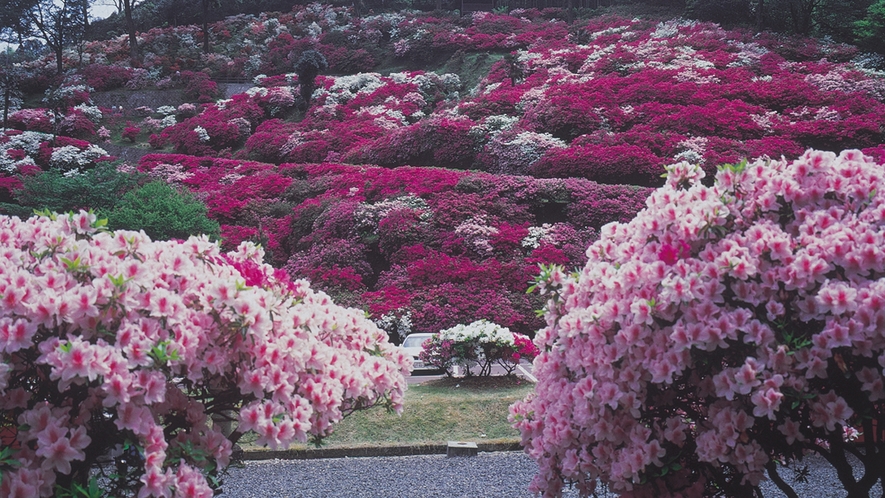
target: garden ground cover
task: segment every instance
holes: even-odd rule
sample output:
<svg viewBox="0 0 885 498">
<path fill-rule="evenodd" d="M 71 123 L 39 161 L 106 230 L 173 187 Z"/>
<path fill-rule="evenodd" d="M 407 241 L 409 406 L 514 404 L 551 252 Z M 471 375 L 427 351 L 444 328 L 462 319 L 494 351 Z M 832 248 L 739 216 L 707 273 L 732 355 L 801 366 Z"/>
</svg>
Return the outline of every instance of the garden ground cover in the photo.
<svg viewBox="0 0 885 498">
<path fill-rule="evenodd" d="M 370 446 L 401 446 L 435 444 L 445 444 L 450 440 L 495 443 L 518 442 L 518 432 L 508 423 L 508 406 L 523 397 L 533 389 L 533 384 L 513 376 L 502 377 L 444 378 L 410 386 L 405 395 L 405 408 L 401 415 L 389 413 L 382 409 L 374 409 L 353 414 L 339 424 L 333 435 L 323 441 L 323 448 L 356 448 Z M 247 436 L 242 446 L 247 451 L 257 447 L 247 443 L 255 438 Z M 293 449 L 311 449 L 312 445 L 295 445 Z"/>
<path fill-rule="evenodd" d="M 130 67 L 124 38 L 89 43 L 82 63 L 43 104 L 12 114 L 13 131 L 0 138 L 2 200 L 15 200 L 23 176 L 51 169 L 75 176 L 103 158 L 101 144 L 112 143 L 112 150 L 155 151 L 128 165 L 153 180 L 189 190 L 208 206 L 208 216 L 219 223 L 226 248 L 248 239 L 264 245 L 273 264 L 329 293 L 336 301 L 364 308 L 396 341 L 410 331 L 431 332 L 483 318 L 531 335 L 543 322 L 533 314 L 543 303 L 541 296 L 525 294 L 541 263 L 581 267 L 585 249 L 607 222 L 628 220 L 642 208 L 650 188 L 661 184 L 664 165 L 686 159 L 711 172 L 720 164 L 758 156 L 795 158 L 807 148 L 838 150 L 855 146 L 875 155 L 885 140 L 885 74 L 849 45 L 724 29 L 712 23 L 609 15 L 567 22 L 562 12 L 518 9 L 508 14 L 478 13 L 460 18 L 405 12 L 356 17 L 346 8 L 311 4 L 286 13 L 239 16 L 213 25 L 213 54 L 201 54 L 193 26 L 171 27 L 144 32 L 142 67 Z M 307 49 L 323 54 L 329 64 L 308 104 L 301 97 L 292 64 Z M 122 110 L 97 104 L 90 92 L 172 92 L 176 100 Z M 255 87 L 224 100 L 212 78 L 247 75 Z M 36 89 L 49 87 L 46 59 L 29 63 L 27 84 Z"/>
<path fill-rule="evenodd" d="M 619 231 L 607 223 L 634 219 L 668 164 L 693 178 L 707 177 L 692 193 L 710 186 L 711 172 L 727 161 L 726 180 L 743 175 L 743 157 L 795 158 L 808 148 L 831 150 L 858 148 L 879 162 L 862 171 L 880 171 L 885 154 L 885 74 L 851 46 L 727 30 L 710 23 L 606 16 L 566 23 L 561 12 L 525 10 L 456 17 L 401 13 L 354 18 L 346 9 L 313 4 L 289 13 L 241 16 L 213 26 L 216 53 L 200 54 L 193 26 L 158 29 L 145 34 L 143 67 L 128 67 L 122 38 L 84 46 L 83 65 L 60 81 L 46 74 L 47 60 L 26 64 L 29 89 L 48 89 L 45 102 L 12 114 L 13 129 L 0 136 L 0 199 L 29 212 L 30 181 L 44 177 L 69 185 L 100 174 L 130 180 L 104 193 L 104 199 L 126 197 L 130 182 L 165 186 L 179 205 L 204 204 L 229 249 L 254 240 L 268 249 L 267 260 L 290 275 L 305 278 L 339 302 L 360 307 L 395 340 L 414 330 L 431 332 L 483 318 L 525 334 L 557 326 L 556 301 L 546 319 L 533 314 L 551 296 L 525 293 L 542 264 L 561 264 L 553 274 L 572 291 L 578 287 L 567 270 L 607 256 L 611 243 L 586 248 L 602 234 Z M 614 365 L 606 356 L 643 337 L 636 317 L 656 326 L 657 287 L 623 303 L 613 314 L 634 322 L 600 353 L 573 355 L 577 347 L 550 348 L 545 353 L 566 355 L 567 368 L 546 372 L 556 387 L 581 380 L 573 399 L 545 387 L 554 415 L 589 418 L 589 411 L 572 410 L 571 401 L 587 399 L 586 363 L 602 357 L 604 373 Z M 641 228 L 653 234 L 624 247 L 621 255 L 648 252 L 638 266 L 661 269 L 693 256 L 686 232 L 657 235 L 663 221 L 715 224 L 725 210 L 673 214 L 686 205 L 651 200 L 670 209 Z M 795 356 L 812 370 L 795 387 L 851 360 L 861 373 L 848 388 L 883 398 L 879 368 L 866 355 L 845 350 L 830 361 L 826 351 L 844 347 L 848 336 L 838 327 L 838 336 L 819 336 L 814 351 Z M 572 430 L 544 432 L 540 426 L 557 418 L 534 419 L 527 402 L 516 407 L 525 443 L 573 468 L 590 456 L 568 446 L 576 441 Z M 186 101 L 177 105 L 147 105 L 128 113 L 95 104 L 90 93 L 124 86 L 133 90 L 176 89 Z M 717 397 L 771 420 L 779 416 L 780 384 L 775 375 L 750 397 L 755 386 L 714 385 Z M 489 401 L 447 399 L 447 391 L 417 392 L 415 425 L 440 425 Z M 302 96 L 292 62 L 309 50 L 321 52 L 330 65 L 307 102 Z M 597 390 L 600 410 L 634 407 L 636 384 L 635 369 Z M 842 411 L 837 421 L 818 401 L 808 401 L 814 427 L 835 427 L 851 416 L 832 390 L 818 397 Z M 669 379 L 692 347 L 686 342 L 669 356 L 648 353 L 652 379 Z M 108 167 L 104 141 L 154 150 L 136 163 Z M 244 73 L 254 80 L 255 87 L 224 100 L 210 77 Z M 704 467 L 626 459 L 622 486 L 631 487 L 644 466 L 666 472 Z M 759 287 L 784 280 L 770 274 L 764 282 L 736 285 L 733 295 L 761 310 Z M 762 458 L 753 462 L 738 454 L 712 455 L 742 471 L 758 477 Z M 273 415 L 247 409 L 271 445 L 284 445 L 273 429 Z M 842 265 L 854 270 L 881 263 L 881 251 L 874 249 Z M 783 314 L 782 294 L 771 291 L 763 322 Z M 771 207 L 791 195 L 769 195 L 750 213 L 776 217 Z M 389 423 L 373 414 L 355 422 L 354 434 Z M 438 66 L 461 52 L 461 65 L 450 62 L 439 73 L 411 66 L 427 59 Z M 633 456 L 646 459 L 663 448 L 648 448 L 641 428 Z M 625 280 L 618 288 L 630 292 L 667 274 Z M 682 420 L 666 420 L 668 437 L 681 440 Z M 773 332 L 744 340 L 742 348 L 763 347 Z M 460 409 L 450 412 L 421 411 L 424 400 Z M 394 433 L 400 418 L 375 438 L 424 438 Z M 862 170 L 856 167 L 833 180 L 842 189 Z M 380 60 L 402 62 L 399 72 L 377 72 Z M 834 203 L 813 185 L 806 200 Z M 94 202 L 76 199 L 64 209 L 95 208 Z M 496 430 L 468 426 L 463 434 L 494 435 Z M 538 479 L 555 490 L 559 469 Z M 712 272 L 748 268 L 724 260 Z M 595 274 L 580 279 L 583 287 L 605 281 Z M 716 349 L 698 334 L 696 351 Z M 860 208 L 820 213 L 822 221 Z M 729 376 L 746 358 L 725 361 Z M 580 316 L 584 297 L 566 303 Z M 780 436 L 763 420 L 759 434 Z M 710 240 L 734 228 L 716 225 Z M 880 344 L 858 341 L 857 350 L 867 351 Z M 794 336 L 781 346 L 806 348 Z M 830 161 L 815 151 L 814 168 Z M 778 356 L 760 348 L 760 362 Z M 755 381 L 756 358 L 745 363 Z M 711 419 L 732 413 L 717 406 Z M 848 162 L 861 162 L 859 152 L 850 152 Z M 672 295 L 701 289 L 681 286 Z M 325 393 L 313 392 L 319 403 L 327 403 Z M 750 250 L 740 241 L 728 250 Z M 726 277 L 729 285 L 749 273 Z M 249 386 L 273 379 L 253 377 Z M 874 190 L 863 197 L 880 202 Z M 73 257 L 63 266 L 80 268 Z M 567 326 L 584 327 L 579 318 Z"/>
</svg>

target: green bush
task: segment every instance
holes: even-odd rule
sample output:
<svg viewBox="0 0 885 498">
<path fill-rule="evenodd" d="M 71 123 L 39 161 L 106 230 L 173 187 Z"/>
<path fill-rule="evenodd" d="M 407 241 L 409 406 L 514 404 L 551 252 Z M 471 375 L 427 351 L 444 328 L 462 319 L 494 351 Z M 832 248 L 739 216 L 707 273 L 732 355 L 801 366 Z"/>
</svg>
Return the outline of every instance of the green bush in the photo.
<svg viewBox="0 0 885 498">
<path fill-rule="evenodd" d="M 28 217 L 35 210 L 47 210 L 57 212 L 65 212 L 91 209 L 99 213 L 103 213 L 114 207 L 125 193 L 137 187 L 142 175 L 118 171 L 115 163 L 100 163 L 94 168 L 77 175 L 66 176 L 59 170 L 49 170 L 34 176 L 22 176 L 23 187 L 13 194 L 18 205 L 4 204 L 1 210 L 9 214 Z"/>
<path fill-rule="evenodd" d="M 218 223 L 208 218 L 206 206 L 187 191 L 179 191 L 163 182 L 151 182 L 127 193 L 114 208 L 106 213 L 110 229 L 144 230 L 153 240 L 185 239 L 192 235 L 205 234 L 216 240 L 220 237 L 220 228 Z"/>
<path fill-rule="evenodd" d="M 867 49 L 876 51 L 880 53 L 885 53 L 885 0 L 880 0 L 869 6 L 866 17 L 854 23 L 855 33 L 859 43 Z"/>
</svg>

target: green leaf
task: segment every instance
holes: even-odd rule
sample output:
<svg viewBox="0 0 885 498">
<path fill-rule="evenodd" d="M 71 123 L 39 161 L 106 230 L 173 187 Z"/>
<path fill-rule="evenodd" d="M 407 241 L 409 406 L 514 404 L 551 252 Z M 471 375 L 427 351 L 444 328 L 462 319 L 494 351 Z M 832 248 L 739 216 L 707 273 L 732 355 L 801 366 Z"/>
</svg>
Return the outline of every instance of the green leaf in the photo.
<svg viewBox="0 0 885 498">
<path fill-rule="evenodd" d="M 176 361 L 180 360 L 179 351 L 174 349 L 169 352 L 169 345 L 172 343 L 168 340 L 160 342 L 152 348 L 148 355 L 150 357 L 157 363 L 163 365 L 167 364 L 170 361 Z"/>
<path fill-rule="evenodd" d="M 4 447 L 0 452 L 0 468 L 8 468 L 19 467 L 22 463 L 17 459 L 13 457 L 20 450 L 16 450 L 11 447 Z M 0 474 L 0 482 L 2 482 L 2 474 Z"/>
<path fill-rule="evenodd" d="M 79 255 L 73 260 L 63 257 L 59 258 L 65 267 L 66 270 L 70 272 L 74 272 L 78 271 L 82 269 L 80 256 Z"/>
<path fill-rule="evenodd" d="M 126 285 L 127 279 L 122 275 L 116 276 L 108 274 L 109 279 L 116 288 L 121 289 Z"/>
</svg>

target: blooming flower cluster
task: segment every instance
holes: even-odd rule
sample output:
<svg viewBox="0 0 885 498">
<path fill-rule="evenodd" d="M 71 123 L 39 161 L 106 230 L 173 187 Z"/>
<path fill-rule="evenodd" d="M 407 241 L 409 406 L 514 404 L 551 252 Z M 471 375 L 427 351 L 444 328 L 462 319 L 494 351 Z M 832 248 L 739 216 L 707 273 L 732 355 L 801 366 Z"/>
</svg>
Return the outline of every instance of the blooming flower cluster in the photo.
<svg viewBox="0 0 885 498">
<path fill-rule="evenodd" d="M 401 313 L 391 312 L 386 314 L 372 321 L 381 329 L 387 332 L 389 338 L 402 342 L 412 331 L 411 311 L 399 312 Z"/>
<path fill-rule="evenodd" d="M 24 132 L 5 132 L 0 138 L 0 170 L 8 174 L 14 174 L 19 172 L 22 167 L 36 165 L 34 158 L 40 153 L 41 148 L 41 144 L 47 142 L 52 139 L 52 135 L 44 133 L 29 131 Z"/>
<path fill-rule="evenodd" d="M 162 154 L 143 156 L 139 169 L 152 177 L 189 188 L 208 205 L 210 217 L 220 222 L 226 247 L 232 248 L 245 239 L 263 243 L 275 265 L 285 266 L 291 275 L 309 279 L 314 286 L 335 296 L 336 302 L 366 306 L 374 317 L 411 312 L 412 331 L 429 332 L 483 318 L 527 335 L 543 324 L 533 314 L 544 302 L 523 292 L 537 272 L 537 263 L 583 264 L 586 247 L 597 235 L 597 228 L 610 221 L 631 219 L 644 203 L 649 189 L 596 184 L 582 179 L 535 179 L 426 168 L 379 168 L 331 164 L 277 165 L 237 160 Z M 532 227 L 542 227 L 546 222 L 551 226 L 531 245 L 523 245 Z M 470 220 L 484 213 L 485 236 L 468 230 Z"/>
<path fill-rule="evenodd" d="M 82 174 L 83 169 L 93 164 L 101 158 L 105 158 L 109 156 L 105 150 L 95 145 L 90 145 L 85 149 L 81 149 L 73 145 L 68 145 L 53 149 L 50 157 L 49 166 L 64 171 L 66 175 Z"/>
<path fill-rule="evenodd" d="M 259 159 L 276 162 L 288 161 L 303 162 L 338 161 L 346 156 L 348 162 L 403 165 L 421 153 L 412 151 L 422 142 L 427 141 L 426 149 L 433 145 L 432 126 L 418 124 L 439 103 L 457 98 L 460 83 L 456 75 L 416 72 L 412 73 L 395 73 L 385 76 L 375 73 L 364 73 L 348 76 L 318 78 L 318 87 L 312 98 L 313 105 L 300 123 L 286 123 L 271 119 L 257 125 L 255 131 L 245 144 L 245 150 Z M 404 147 L 399 137 L 415 142 Z M 260 98 L 258 104 L 272 111 Z M 249 91 L 258 98 L 262 93 Z"/>
<path fill-rule="evenodd" d="M 21 130 L 27 130 L 48 133 L 53 131 L 53 125 L 55 118 L 49 110 L 44 108 L 31 109 L 21 109 L 11 113 L 9 116 L 9 125 L 13 128 Z"/>
<path fill-rule="evenodd" d="M 362 312 L 337 306 L 325 294 L 311 290 L 305 280 L 290 281 L 287 275 L 262 263 L 262 249 L 246 242 L 227 255 L 204 237 L 168 242 L 153 242 L 141 232 L 104 232 L 94 215 L 82 211 L 77 214 L 20 219 L 0 217 L 0 408 L 3 418 L 17 423 L 15 462 L 0 469 L 0 496 L 54 496 L 57 487 L 86 486 L 96 461 L 116 449 L 132 446 L 141 457 L 118 466 L 117 474 L 96 482 L 108 496 L 123 496 L 133 481 L 140 497 L 212 496 L 213 476 L 230 462 L 232 443 L 247 430 L 256 432 L 259 444 L 283 449 L 293 442 L 329 435 L 333 425 L 354 410 L 380 404 L 399 411 L 410 362 Z M 239 422 L 230 440 L 210 420 L 221 415 Z"/>
<path fill-rule="evenodd" d="M 464 367 L 466 376 L 472 375 L 470 368 L 477 365 L 480 367 L 479 376 L 487 376 L 492 374 L 492 365 L 497 364 L 504 368 L 505 375 L 511 375 L 523 358 L 531 362 L 538 354 L 538 350 L 529 338 L 521 334 L 512 333 L 509 329 L 485 320 L 479 320 L 468 325 L 457 325 L 435 334 L 422 345 L 423 349 L 420 355 L 421 361 L 446 371 L 446 375 L 452 375 L 455 366 Z"/>
<path fill-rule="evenodd" d="M 210 103 L 219 93 L 207 76 L 255 76 L 256 87 L 243 96 L 209 106 L 201 118 L 196 112 L 167 115 L 161 126 L 141 126 L 156 132 L 150 143 L 158 148 L 171 145 L 180 153 L 249 158 L 272 162 L 344 162 L 354 164 L 438 166 L 547 177 L 584 177 L 598 182 L 658 186 L 664 165 L 682 160 L 704 164 L 710 174 L 718 164 L 763 156 L 796 158 L 804 149 L 834 150 L 875 146 L 883 141 L 885 85 L 881 71 L 871 71 L 865 58 L 849 64 L 857 49 L 816 40 L 786 39 L 725 30 L 714 24 L 678 20 L 661 22 L 607 17 L 564 23 L 555 12 L 520 9 L 511 15 L 484 13 L 462 18 L 434 16 L 413 12 L 355 17 L 349 8 L 315 4 L 294 7 L 291 12 L 231 17 L 210 27 L 215 54 L 202 54 L 197 26 L 159 27 L 141 34 L 142 69 L 123 68 L 130 54 L 124 37 L 84 45 L 83 78 L 66 83 L 67 100 L 88 98 L 88 83 L 112 88 L 128 77 L 138 86 L 150 79 L 156 87 L 183 87 L 191 100 Z M 462 88 L 456 76 L 427 73 L 374 74 L 375 62 L 394 55 L 415 60 L 457 52 L 510 51 L 474 88 Z M 291 73 L 291 56 L 310 49 L 323 53 L 336 77 L 320 76 L 311 106 L 302 122 L 285 120 L 296 107 L 297 76 Z M 65 113 L 67 135 L 90 139 L 95 132 L 85 109 Z M 15 127 L 50 132 L 47 113 L 16 116 Z M 207 131 L 210 140 L 192 132 L 198 125 Z"/>
<path fill-rule="evenodd" d="M 541 26 L 532 19 L 493 15 L 473 17 L 474 26 L 466 29 L 437 18 L 399 20 L 400 47 L 410 53 L 420 46 L 433 47 L 441 38 L 470 40 L 469 50 L 479 50 L 487 37 L 517 49 L 513 57 L 496 64 L 471 96 L 462 99 L 458 82 L 427 73 L 363 74 L 319 78 L 313 106 L 303 122 L 256 121 L 244 149 L 253 157 L 268 161 L 330 161 L 390 166 L 435 165 L 547 177 L 580 176 L 603 182 L 659 185 L 664 165 L 679 159 L 703 163 L 710 173 L 716 165 L 746 157 L 796 157 L 807 147 L 836 150 L 847 147 L 868 147 L 881 142 L 884 84 L 879 76 L 858 71 L 853 64 L 790 60 L 773 38 L 752 39 L 709 23 L 683 22 L 652 23 L 621 19 L 594 20 L 573 28 L 587 35 L 569 41 L 545 35 L 546 43 L 517 43 L 520 28 Z M 289 104 L 270 105 L 267 91 L 295 82 L 292 73 L 258 79 L 265 89 L 250 91 L 271 118 Z M 551 34 L 562 26 L 549 21 L 545 26 Z"/>
<path fill-rule="evenodd" d="M 697 496 L 712 488 L 731 496 L 747 495 L 767 475 L 777 477 L 775 463 L 800 459 L 807 451 L 823 453 L 838 468 L 849 453 L 859 454 L 843 440 L 847 428 L 858 427 L 869 437 L 867 451 L 858 457 L 868 465 L 882 454 L 882 440 L 874 428 L 883 421 L 885 346 L 881 332 L 885 280 L 884 219 L 885 211 L 885 171 L 881 162 L 852 149 L 838 154 L 809 150 L 797 160 L 763 160 L 720 167 L 713 186 L 702 185 L 704 170 L 683 162 L 668 167 L 667 185 L 655 191 L 633 221 L 603 226 L 600 239 L 587 250 L 589 260 L 578 278 L 551 271 L 546 277 L 557 280 L 546 318 L 548 324 L 534 339 L 542 352 L 533 365 L 539 381 L 535 393 L 511 408 L 512 421 L 522 434 L 524 448 L 541 466 L 532 488 L 549 496 L 560 495 L 564 481 L 574 482 L 587 494 L 601 481 L 623 496 Z M 868 466 L 866 476 L 839 475 L 846 488 L 864 494 L 882 477 Z"/>
<path fill-rule="evenodd" d="M 34 131 L 5 130 L 0 132 L 0 197 L 11 198 L 13 192 L 21 188 L 21 176 L 35 174 L 45 169 L 56 168 L 68 174 L 75 175 L 93 166 L 98 162 L 112 159 L 105 150 L 86 141 Z"/>
<path fill-rule="evenodd" d="M 506 375 L 511 374 L 522 359 L 530 361 L 538 354 L 538 350 L 527 336 L 512 333 L 509 329 L 485 320 L 480 320 L 467 325 L 461 324 L 441 331 L 423 344 L 423 349 L 419 357 L 427 364 L 443 369 L 450 375 L 456 365 L 464 367 L 466 375 L 472 375 L 470 367 L 478 364 L 480 368 L 479 376 L 491 376 L 491 366 L 496 363 L 504 367 Z"/>
</svg>

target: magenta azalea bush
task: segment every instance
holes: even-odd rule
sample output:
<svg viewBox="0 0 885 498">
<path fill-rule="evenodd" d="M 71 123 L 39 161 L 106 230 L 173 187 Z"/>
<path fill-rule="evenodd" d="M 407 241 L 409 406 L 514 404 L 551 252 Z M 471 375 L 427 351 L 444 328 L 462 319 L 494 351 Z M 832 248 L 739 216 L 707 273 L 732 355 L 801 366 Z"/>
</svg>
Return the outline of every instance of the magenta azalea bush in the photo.
<svg viewBox="0 0 885 498">
<path fill-rule="evenodd" d="M 653 193 L 633 222 L 608 224 L 587 252 L 589 260 L 578 278 L 549 274 L 547 325 L 534 339 L 541 351 L 533 366 L 539 381 L 534 393 L 511 407 L 511 419 L 522 434 L 523 446 L 541 466 L 531 488 L 548 496 L 559 496 L 565 482 L 575 482 L 583 494 L 591 493 L 600 481 L 623 496 L 750 496 L 766 473 L 786 492 L 787 485 L 778 478 L 778 462 L 795 463 L 811 452 L 821 455 L 834 467 L 850 496 L 866 496 L 880 478 L 885 413 L 883 313 L 885 298 L 885 227 L 885 173 L 882 163 L 851 149 L 840 154 L 810 150 L 795 161 L 765 159 L 721 167 L 712 186 L 702 185 L 703 169 L 683 162 L 668 168 L 667 184 Z M 849 453 L 861 461 L 863 472 L 856 478 L 847 471 Z M 857 427 L 865 439 L 858 448 L 843 438 Z"/>
<path fill-rule="evenodd" d="M 263 264 L 261 248 L 245 243 L 226 255 L 204 237 L 168 242 L 151 241 L 141 232 L 106 232 L 92 214 L 84 213 L 21 219 L 0 216 L 0 419 L 18 428 L 12 454 L 7 447 L 0 457 L 0 495 L 7 497 L 55 496 L 57 491 L 99 484 L 106 496 L 124 496 L 131 492 L 140 497 L 212 496 L 218 473 L 230 463 L 232 445 L 244 432 L 253 431 L 259 444 L 277 448 L 329 435 L 334 424 L 355 410 L 380 405 L 400 411 L 410 362 L 362 312 L 337 306 L 325 294 L 312 291 L 304 280 L 290 281 L 285 273 Z M 236 430 L 228 438 L 212 420 L 237 420 Z M 121 454 L 127 458 L 112 471 L 96 463 Z"/>
<path fill-rule="evenodd" d="M 641 207 L 650 189 L 597 184 L 583 179 L 539 179 L 439 169 L 406 167 L 393 169 L 335 164 L 269 164 L 240 160 L 153 153 L 142 158 L 139 169 L 151 177 L 188 188 L 207 204 L 209 217 L 220 223 L 226 248 L 234 248 L 244 239 L 261 243 L 268 251 L 269 261 L 284 268 L 292 277 L 305 278 L 340 302 L 365 308 L 375 318 L 410 313 L 413 331 L 431 332 L 483 318 L 528 335 L 544 324 L 533 313 L 544 301 L 524 292 L 538 272 L 538 263 L 581 266 L 587 245 L 595 239 L 599 227 L 611 221 L 629 221 Z"/>
<path fill-rule="evenodd" d="M 684 160 L 701 164 L 710 176 L 719 164 L 763 156 L 795 158 L 808 148 L 833 151 L 872 147 L 885 142 L 885 75 L 854 47 L 821 40 L 789 38 L 724 29 L 716 24 L 677 19 L 660 21 L 603 16 L 566 23 L 564 10 L 517 9 L 509 14 L 479 13 L 461 17 L 402 12 L 355 16 L 351 8 L 317 4 L 294 6 L 292 12 L 234 16 L 210 26 L 213 53 L 203 53 L 199 26 L 155 28 L 140 34 L 141 68 L 126 68 L 130 55 L 125 36 L 83 44 L 80 74 L 71 77 L 62 133 L 79 138 L 93 137 L 98 125 L 71 107 L 88 99 L 91 88 L 182 89 L 183 98 L 205 105 L 170 120 L 150 118 L 139 127 L 152 132 L 150 145 L 181 153 L 256 160 L 264 162 L 339 163 L 396 166 L 434 166 L 550 178 L 580 177 L 603 183 L 660 186 L 664 165 Z M 306 111 L 293 91 L 298 85 L 293 64 L 308 49 L 322 53 L 331 67 L 316 79 L 317 88 Z M 380 62 L 396 60 L 412 70 L 440 57 L 450 57 L 447 67 L 462 68 L 461 77 L 473 77 L 465 68 L 484 59 L 480 81 L 469 86 L 456 75 L 419 71 L 379 74 Z M 55 126 L 46 110 L 25 109 L 13 114 L 13 127 L 49 133 Z M 230 99 L 213 102 L 220 94 L 211 78 L 245 77 L 257 86 Z M 46 58 L 27 64 L 28 88 L 43 88 L 40 75 L 55 68 Z"/>
<path fill-rule="evenodd" d="M 571 28 L 582 34 L 583 44 L 569 38 L 509 46 L 513 53 L 496 63 L 474 89 L 464 96 L 456 75 L 415 72 L 320 77 L 314 103 L 302 121 L 263 120 L 247 140 L 241 154 L 267 162 L 339 162 L 388 166 L 435 166 L 541 177 L 581 177 L 604 183 L 660 186 L 664 165 L 683 160 L 698 162 L 710 173 L 721 163 L 762 156 L 796 158 L 806 149 L 836 150 L 874 146 L 884 141 L 885 84 L 881 73 L 844 61 L 852 51 L 842 46 L 818 47 L 821 59 L 796 61 L 778 52 L 780 46 L 770 37 L 752 37 L 708 23 L 680 21 L 660 22 L 606 18 L 578 22 Z M 494 18 L 497 26 L 520 25 L 525 21 L 506 16 L 475 16 L 475 25 Z M 290 83 L 291 74 L 259 79 L 263 86 Z M 431 30 L 448 24 L 435 17 L 421 25 Z M 468 29 L 458 36 L 482 38 L 481 33 Z M 549 20 L 546 27 L 553 32 L 562 24 Z M 249 90 L 255 96 L 269 88 Z"/>
</svg>

